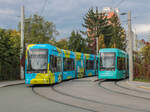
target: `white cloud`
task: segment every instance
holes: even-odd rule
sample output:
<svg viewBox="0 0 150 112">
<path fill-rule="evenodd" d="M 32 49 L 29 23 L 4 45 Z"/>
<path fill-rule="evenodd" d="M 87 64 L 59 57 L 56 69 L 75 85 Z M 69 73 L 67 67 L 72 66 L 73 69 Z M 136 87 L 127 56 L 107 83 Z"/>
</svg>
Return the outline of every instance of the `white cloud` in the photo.
<svg viewBox="0 0 150 112">
<path fill-rule="evenodd" d="M 21 0 L 0 0 L 0 4 L 14 4 L 21 3 L 23 1 Z"/>
<path fill-rule="evenodd" d="M 150 24 L 136 24 L 134 25 L 133 26 L 133 27 L 136 31 L 137 34 L 145 33 L 149 33 L 150 31 Z"/>
<path fill-rule="evenodd" d="M 0 9 L 0 15 L 11 15 L 15 14 L 15 11 L 11 9 Z"/>
</svg>

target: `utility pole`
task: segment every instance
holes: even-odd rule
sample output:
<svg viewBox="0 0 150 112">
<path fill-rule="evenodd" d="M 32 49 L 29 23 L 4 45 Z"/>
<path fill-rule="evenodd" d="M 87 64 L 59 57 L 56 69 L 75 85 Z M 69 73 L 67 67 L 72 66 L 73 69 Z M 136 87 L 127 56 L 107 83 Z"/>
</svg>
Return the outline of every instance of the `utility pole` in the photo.
<svg viewBox="0 0 150 112">
<path fill-rule="evenodd" d="M 20 48 L 21 46 L 20 55 L 20 79 L 24 79 L 24 71 L 23 67 L 21 63 L 23 55 L 24 47 L 24 6 L 22 6 L 21 9 L 21 44 Z"/>
<path fill-rule="evenodd" d="M 133 39 L 132 35 L 131 22 L 131 11 L 129 11 L 128 14 L 128 44 L 129 52 L 128 50 L 129 58 L 129 80 L 132 81 L 133 81 Z"/>
<path fill-rule="evenodd" d="M 99 46 L 98 43 L 99 45 L 98 40 L 99 40 L 97 36 L 96 40 L 97 50 L 97 56 L 99 52 L 99 48 L 98 50 Z"/>
</svg>

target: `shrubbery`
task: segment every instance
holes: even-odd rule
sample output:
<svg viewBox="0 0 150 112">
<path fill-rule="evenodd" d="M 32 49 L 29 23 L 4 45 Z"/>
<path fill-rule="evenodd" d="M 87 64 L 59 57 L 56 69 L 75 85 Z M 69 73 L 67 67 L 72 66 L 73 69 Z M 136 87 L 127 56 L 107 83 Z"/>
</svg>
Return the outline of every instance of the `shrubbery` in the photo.
<svg viewBox="0 0 150 112">
<path fill-rule="evenodd" d="M 150 80 L 150 44 L 149 42 L 145 42 L 145 46 L 142 48 L 140 48 L 142 49 L 138 52 L 133 53 L 135 54 L 134 59 L 134 77 L 135 79 Z"/>
</svg>

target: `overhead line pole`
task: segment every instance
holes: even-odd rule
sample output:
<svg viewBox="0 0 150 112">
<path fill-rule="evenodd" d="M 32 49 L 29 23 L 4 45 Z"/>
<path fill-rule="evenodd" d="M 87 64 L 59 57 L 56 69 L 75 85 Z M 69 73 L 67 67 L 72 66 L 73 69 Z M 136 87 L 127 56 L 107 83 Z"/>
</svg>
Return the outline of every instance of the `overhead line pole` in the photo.
<svg viewBox="0 0 150 112">
<path fill-rule="evenodd" d="M 24 69 L 21 63 L 23 55 L 24 49 L 24 6 L 21 6 L 21 43 L 20 48 L 21 46 L 20 53 L 20 79 L 24 79 Z"/>
<path fill-rule="evenodd" d="M 132 35 L 131 22 L 131 11 L 129 11 L 128 14 L 128 45 L 129 51 L 128 49 L 129 57 L 129 81 L 133 81 L 133 39 Z"/>
<path fill-rule="evenodd" d="M 98 40 L 98 36 L 96 39 L 96 43 L 97 47 L 96 45 L 97 49 L 97 56 L 99 52 L 99 47 L 98 43 L 99 45 Z"/>
</svg>

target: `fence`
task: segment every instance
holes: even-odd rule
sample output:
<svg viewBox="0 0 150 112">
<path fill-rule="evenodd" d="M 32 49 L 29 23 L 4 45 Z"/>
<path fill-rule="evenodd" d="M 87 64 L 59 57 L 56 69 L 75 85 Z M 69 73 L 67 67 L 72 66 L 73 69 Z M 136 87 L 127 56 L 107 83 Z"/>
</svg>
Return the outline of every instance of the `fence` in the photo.
<svg viewBox="0 0 150 112">
<path fill-rule="evenodd" d="M 9 65 L 11 64 L 1 63 L 0 64 L 0 81 L 11 80 L 15 80 L 19 79 L 20 70 L 19 67 L 20 69 L 20 64 L 17 63 L 13 64 Z"/>
</svg>

